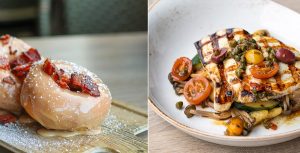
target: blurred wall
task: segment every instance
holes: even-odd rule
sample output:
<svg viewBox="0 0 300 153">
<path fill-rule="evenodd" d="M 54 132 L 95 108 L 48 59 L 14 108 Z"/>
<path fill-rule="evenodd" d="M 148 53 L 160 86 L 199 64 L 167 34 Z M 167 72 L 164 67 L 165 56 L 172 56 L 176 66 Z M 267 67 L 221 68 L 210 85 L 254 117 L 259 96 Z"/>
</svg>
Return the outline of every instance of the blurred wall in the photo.
<svg viewBox="0 0 300 153">
<path fill-rule="evenodd" d="M 126 32 L 137 31 L 147 31 L 147 0 L 0 0 L 0 28 L 1 34 L 7 33 L 18 36 L 37 36 L 60 35 L 80 34 L 101 33 Z"/>
</svg>

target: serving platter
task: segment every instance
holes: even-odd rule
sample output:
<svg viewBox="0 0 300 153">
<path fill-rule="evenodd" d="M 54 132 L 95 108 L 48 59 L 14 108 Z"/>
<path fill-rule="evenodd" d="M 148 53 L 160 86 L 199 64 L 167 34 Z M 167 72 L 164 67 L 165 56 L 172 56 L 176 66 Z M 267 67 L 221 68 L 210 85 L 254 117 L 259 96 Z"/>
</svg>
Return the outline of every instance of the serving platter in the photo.
<svg viewBox="0 0 300 153">
<path fill-rule="evenodd" d="M 140 109 L 126 104 L 126 103 L 118 101 L 113 101 L 110 113 L 109 115 L 101 127 L 101 134 L 90 136 L 76 136 L 67 138 L 55 137 L 46 138 L 41 136 L 36 133 L 36 126 L 29 126 L 12 123 L 3 125 L 0 125 L 0 145 L 14 152 L 61 152 L 59 153 L 68 152 L 83 152 L 87 153 L 104 152 L 109 152 L 113 153 L 122 152 L 147 152 L 147 140 L 136 135 L 147 131 L 147 113 Z"/>
<path fill-rule="evenodd" d="M 233 146 L 261 146 L 279 143 L 293 139 L 300 136 L 300 118 L 296 115 L 285 117 L 278 117 L 276 120 L 279 126 L 277 130 L 268 130 L 261 126 L 256 127 L 248 136 L 224 136 L 225 126 L 221 123 L 207 118 L 199 117 L 186 118 L 182 111 L 176 110 L 175 103 L 178 101 L 183 101 L 185 106 L 188 104 L 183 96 L 179 97 L 175 94 L 171 84 L 169 82 L 167 77 L 176 58 L 183 56 L 191 58 L 197 53 L 193 43 L 210 34 L 222 29 L 237 27 L 243 28 L 250 32 L 260 29 L 266 29 L 270 31 L 271 35 L 287 44 L 292 46 L 299 50 L 300 48 L 300 33 L 298 25 L 300 25 L 300 16 L 299 14 L 272 1 L 264 0 L 249 1 L 229 0 L 220 1 L 218 0 L 202 1 L 186 0 L 188 1 L 174 0 L 166 0 L 155 3 L 150 9 L 148 17 L 149 23 L 149 106 L 159 115 L 167 121 L 179 129 L 195 137 L 214 143 Z"/>
</svg>

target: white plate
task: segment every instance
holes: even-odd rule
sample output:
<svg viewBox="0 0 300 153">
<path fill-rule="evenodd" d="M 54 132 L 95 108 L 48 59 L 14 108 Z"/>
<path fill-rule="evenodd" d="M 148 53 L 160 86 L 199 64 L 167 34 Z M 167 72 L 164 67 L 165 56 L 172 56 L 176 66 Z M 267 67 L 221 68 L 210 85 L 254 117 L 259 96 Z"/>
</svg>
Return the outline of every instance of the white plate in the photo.
<svg viewBox="0 0 300 153">
<path fill-rule="evenodd" d="M 149 48 L 150 52 L 149 63 L 149 91 L 150 105 L 154 111 L 166 120 L 178 128 L 195 137 L 215 143 L 233 146 L 260 146 L 274 144 L 290 140 L 300 136 L 300 117 L 296 118 L 291 124 L 280 124 L 278 130 L 268 130 L 260 126 L 255 128 L 248 137 L 232 137 L 224 136 L 225 126 L 216 125 L 214 121 L 206 118 L 194 117 L 189 119 L 180 111 L 175 108 L 175 102 L 180 100 L 184 101 L 184 105 L 188 105 L 183 97 L 176 96 L 167 78 L 169 72 L 175 59 L 181 56 L 192 57 L 197 53 L 193 43 L 205 36 L 213 33 L 217 30 L 234 27 L 240 27 L 252 32 L 258 29 L 268 29 L 272 35 L 284 42 L 300 50 L 300 15 L 278 4 L 271 1 L 261 0 L 252 1 L 232 0 L 184 0 L 164 0 L 159 2 L 151 8 L 149 15 Z"/>
</svg>

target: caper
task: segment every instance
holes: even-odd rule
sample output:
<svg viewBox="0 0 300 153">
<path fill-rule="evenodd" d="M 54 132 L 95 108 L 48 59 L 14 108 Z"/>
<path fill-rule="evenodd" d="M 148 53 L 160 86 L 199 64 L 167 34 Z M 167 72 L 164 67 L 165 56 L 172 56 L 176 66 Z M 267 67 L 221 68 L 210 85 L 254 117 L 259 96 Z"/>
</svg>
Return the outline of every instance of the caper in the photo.
<svg viewBox="0 0 300 153">
<path fill-rule="evenodd" d="M 237 46 L 237 42 L 235 40 L 231 40 L 230 39 L 229 44 L 232 48 Z"/>
<path fill-rule="evenodd" d="M 242 51 L 246 51 L 247 50 L 247 46 L 246 45 L 242 45 L 241 48 Z"/>
<path fill-rule="evenodd" d="M 240 68 L 244 70 L 246 69 L 246 64 L 242 63 Z"/>
<path fill-rule="evenodd" d="M 253 43 L 256 43 L 256 40 L 252 38 L 252 39 L 249 40 Z"/>
<path fill-rule="evenodd" d="M 194 116 L 194 114 L 192 114 L 191 115 L 190 110 L 196 110 L 196 106 L 194 105 L 189 105 L 185 108 L 184 113 L 187 117 L 188 118 L 190 118 Z"/>
<path fill-rule="evenodd" d="M 239 47 L 235 47 L 232 52 L 232 55 L 235 55 L 239 53 L 240 51 L 239 52 Z"/>
<path fill-rule="evenodd" d="M 272 62 L 268 60 L 269 61 L 265 61 L 265 63 L 267 66 L 271 66 L 272 64 Z"/>
<path fill-rule="evenodd" d="M 267 53 L 268 51 L 270 53 L 272 50 L 271 46 L 270 48 L 269 46 L 267 49 Z"/>
<path fill-rule="evenodd" d="M 236 73 L 237 77 L 239 77 L 240 79 L 241 73 L 241 69 L 237 69 L 235 73 Z"/>
<path fill-rule="evenodd" d="M 246 62 L 246 60 L 244 54 L 240 55 L 239 56 L 241 60 L 239 61 L 243 63 L 245 62 Z"/>
<path fill-rule="evenodd" d="M 240 60 L 240 56 L 239 55 L 235 55 L 234 58 L 237 62 L 238 61 Z"/>
<path fill-rule="evenodd" d="M 178 101 L 176 104 L 176 108 L 180 110 L 180 108 L 181 110 L 183 106 L 183 102 L 182 101 Z"/>
<path fill-rule="evenodd" d="M 240 39 L 236 42 L 239 44 L 243 43 L 244 41 L 243 37 L 242 39 Z"/>
</svg>

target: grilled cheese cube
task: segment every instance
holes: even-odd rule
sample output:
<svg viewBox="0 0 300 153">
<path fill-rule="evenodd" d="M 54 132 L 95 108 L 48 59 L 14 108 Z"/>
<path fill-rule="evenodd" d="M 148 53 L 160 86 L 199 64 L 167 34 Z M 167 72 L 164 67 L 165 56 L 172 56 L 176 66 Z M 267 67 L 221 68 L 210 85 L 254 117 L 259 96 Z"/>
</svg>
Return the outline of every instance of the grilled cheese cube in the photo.
<svg viewBox="0 0 300 153">
<path fill-rule="evenodd" d="M 298 69 L 300 69 L 300 61 L 296 61 L 294 64 L 294 66 Z"/>
<path fill-rule="evenodd" d="M 289 65 L 281 62 L 279 62 L 279 63 L 279 74 L 290 73 L 290 71 L 288 66 Z"/>
<path fill-rule="evenodd" d="M 281 76 L 281 80 L 283 84 L 287 87 L 291 85 L 291 84 L 295 82 L 294 78 L 293 78 L 291 73 L 286 73 L 282 75 Z"/>
<path fill-rule="evenodd" d="M 204 58 L 205 63 L 206 62 L 210 61 L 213 54 L 213 50 L 212 43 L 211 42 L 207 44 L 202 47 L 202 54 Z"/>
</svg>

